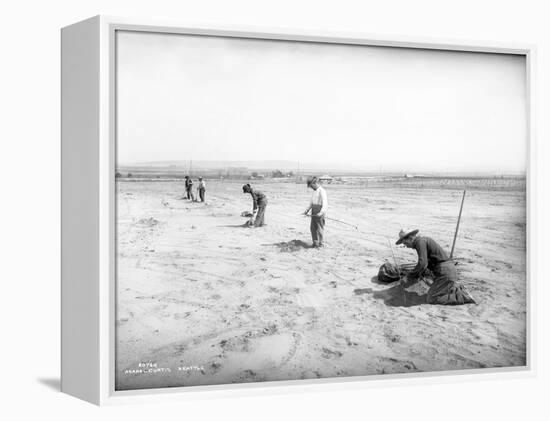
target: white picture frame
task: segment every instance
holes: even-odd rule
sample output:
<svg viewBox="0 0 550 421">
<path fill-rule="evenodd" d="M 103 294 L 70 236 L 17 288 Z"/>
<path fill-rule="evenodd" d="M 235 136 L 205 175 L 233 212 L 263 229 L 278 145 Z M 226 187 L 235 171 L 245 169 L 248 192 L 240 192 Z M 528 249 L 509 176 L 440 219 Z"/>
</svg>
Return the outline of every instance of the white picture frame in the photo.
<svg viewBox="0 0 550 421">
<path fill-rule="evenodd" d="M 181 24 L 162 21 L 97 16 L 61 29 L 62 49 L 62 234 L 62 368 L 61 391 L 98 405 L 159 400 L 265 393 L 269 389 L 277 393 L 377 386 L 380 380 L 389 383 L 439 382 L 444 375 L 446 381 L 460 381 L 481 376 L 515 377 L 533 375 L 535 371 L 533 325 L 535 280 L 532 275 L 536 229 L 534 225 L 536 208 L 535 186 L 534 91 L 534 71 L 535 47 L 531 45 L 409 38 L 287 29 Z M 527 178 L 527 362 L 525 367 L 499 368 L 453 372 L 423 373 L 288 381 L 125 391 L 115 391 L 114 383 L 115 287 L 115 128 L 114 88 L 115 66 L 115 33 L 120 30 L 132 31 L 315 42 L 521 55 L 525 56 L 527 67 L 528 157 Z"/>
</svg>

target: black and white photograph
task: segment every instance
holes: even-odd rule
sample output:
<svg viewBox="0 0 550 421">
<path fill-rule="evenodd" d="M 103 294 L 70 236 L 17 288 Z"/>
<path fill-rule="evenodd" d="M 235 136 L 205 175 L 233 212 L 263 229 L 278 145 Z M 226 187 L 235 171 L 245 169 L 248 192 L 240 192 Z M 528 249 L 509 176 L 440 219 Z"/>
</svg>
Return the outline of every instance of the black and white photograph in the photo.
<svg viewBox="0 0 550 421">
<path fill-rule="evenodd" d="M 392 374 L 454 372 L 527 366 L 527 194 L 528 130 L 527 67 L 524 55 L 414 48 L 118 30 L 116 34 L 116 149 L 115 391 L 351 377 Z"/>
</svg>

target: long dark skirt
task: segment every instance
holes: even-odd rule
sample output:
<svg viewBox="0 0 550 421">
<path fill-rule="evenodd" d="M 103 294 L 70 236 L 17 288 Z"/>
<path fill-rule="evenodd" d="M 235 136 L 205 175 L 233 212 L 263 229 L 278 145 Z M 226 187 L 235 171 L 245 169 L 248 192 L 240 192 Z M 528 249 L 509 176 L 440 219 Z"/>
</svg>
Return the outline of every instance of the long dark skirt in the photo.
<svg viewBox="0 0 550 421">
<path fill-rule="evenodd" d="M 203 188 L 199 188 L 199 197 L 201 202 L 204 202 L 205 200 L 205 189 Z"/>
<path fill-rule="evenodd" d="M 458 277 L 455 264 L 451 261 L 441 263 L 433 268 L 434 281 L 427 294 L 427 302 L 430 304 L 453 305 L 458 305 L 470 303 L 475 303 L 474 299 L 470 295 L 463 286 L 458 283 Z"/>
<path fill-rule="evenodd" d="M 255 227 L 260 227 L 264 225 L 265 225 L 265 209 L 266 211 L 267 202 L 261 202 L 259 203 L 258 204 L 258 209 L 254 224 Z"/>
</svg>

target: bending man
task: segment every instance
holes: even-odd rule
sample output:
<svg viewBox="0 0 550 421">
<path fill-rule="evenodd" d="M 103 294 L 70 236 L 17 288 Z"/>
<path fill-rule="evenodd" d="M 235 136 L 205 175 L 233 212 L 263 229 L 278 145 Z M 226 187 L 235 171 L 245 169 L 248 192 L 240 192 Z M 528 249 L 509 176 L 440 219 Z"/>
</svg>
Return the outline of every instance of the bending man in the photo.
<svg viewBox="0 0 550 421">
<path fill-rule="evenodd" d="M 307 215 L 311 209 L 311 215 L 310 228 L 312 239 L 312 247 L 317 248 L 323 246 L 324 236 L 325 217 L 328 207 L 327 195 L 325 189 L 319 185 L 319 181 L 317 177 L 308 177 L 307 182 L 307 186 L 313 190 L 309 207 L 305 210 L 304 215 Z"/>
<path fill-rule="evenodd" d="M 264 193 L 256 189 L 254 189 L 248 184 L 243 185 L 243 193 L 248 193 L 252 196 L 253 202 L 253 215 L 249 221 L 249 226 L 260 227 L 265 225 L 265 211 L 267 204 L 267 199 Z"/>
<path fill-rule="evenodd" d="M 457 271 L 453 262 L 439 244 L 429 237 L 418 236 L 418 230 L 414 230 L 407 233 L 402 230 L 399 234 L 399 240 L 395 243 L 398 245 L 402 243 L 408 248 L 414 248 L 418 256 L 418 262 L 414 269 L 407 276 L 408 280 L 414 281 L 423 275 L 425 270 L 428 269 L 433 273 L 434 281 L 427 294 L 427 303 L 431 304 L 452 305 L 475 303 L 474 299 L 470 295 L 463 286 L 458 283 Z"/>
</svg>

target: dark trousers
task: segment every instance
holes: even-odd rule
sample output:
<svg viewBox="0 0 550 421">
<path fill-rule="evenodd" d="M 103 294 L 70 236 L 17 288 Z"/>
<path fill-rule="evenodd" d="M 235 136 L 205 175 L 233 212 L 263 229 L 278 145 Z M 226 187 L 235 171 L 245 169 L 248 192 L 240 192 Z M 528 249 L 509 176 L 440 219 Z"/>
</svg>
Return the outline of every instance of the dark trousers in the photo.
<svg viewBox="0 0 550 421">
<path fill-rule="evenodd" d="M 203 188 L 199 188 L 199 193 L 200 201 L 203 202 L 205 201 L 205 189 Z"/>
<path fill-rule="evenodd" d="M 194 201 L 195 200 L 192 190 L 192 186 L 188 187 L 186 187 L 187 199 L 190 199 Z"/>
<path fill-rule="evenodd" d="M 267 202 L 260 202 L 259 204 L 258 202 L 258 207 L 256 216 L 254 224 L 255 227 L 260 227 L 264 225 L 265 223 L 265 212 L 267 204 Z"/>
<path fill-rule="evenodd" d="M 312 238 L 313 246 L 318 246 L 323 245 L 325 220 L 324 216 L 320 217 L 315 215 L 321 210 L 321 206 L 315 205 L 312 208 L 312 213 L 310 225 L 310 229 Z"/>
</svg>

